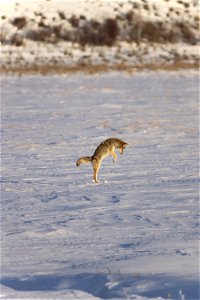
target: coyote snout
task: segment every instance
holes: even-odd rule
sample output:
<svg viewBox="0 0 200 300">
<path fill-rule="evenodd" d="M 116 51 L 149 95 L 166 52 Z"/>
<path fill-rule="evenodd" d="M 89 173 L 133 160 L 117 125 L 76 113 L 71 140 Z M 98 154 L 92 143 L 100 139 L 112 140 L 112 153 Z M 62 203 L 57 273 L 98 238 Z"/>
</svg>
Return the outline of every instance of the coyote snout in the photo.
<svg viewBox="0 0 200 300">
<path fill-rule="evenodd" d="M 82 163 L 86 163 L 91 162 L 93 167 L 93 178 L 95 182 L 99 182 L 99 180 L 97 179 L 99 168 L 100 170 L 101 163 L 103 158 L 109 155 L 112 155 L 114 159 L 114 162 L 116 162 L 117 156 L 116 152 L 115 154 L 115 149 L 119 149 L 120 154 L 123 154 L 124 149 L 128 146 L 128 143 L 116 138 L 109 138 L 101 143 L 96 149 L 93 155 L 94 156 L 83 156 L 78 159 L 76 163 L 77 167 Z"/>
</svg>

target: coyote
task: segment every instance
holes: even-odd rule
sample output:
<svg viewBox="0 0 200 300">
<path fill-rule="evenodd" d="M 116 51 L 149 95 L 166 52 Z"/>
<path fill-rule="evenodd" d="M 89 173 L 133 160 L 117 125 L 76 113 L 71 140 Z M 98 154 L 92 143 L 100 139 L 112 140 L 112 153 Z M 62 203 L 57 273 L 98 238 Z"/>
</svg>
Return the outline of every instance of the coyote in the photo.
<svg viewBox="0 0 200 300">
<path fill-rule="evenodd" d="M 123 154 L 123 150 L 128 146 L 128 143 L 116 138 L 108 138 L 108 139 L 102 142 L 96 149 L 93 155 L 94 156 L 83 156 L 78 159 L 76 163 L 77 167 L 82 163 L 86 163 L 91 162 L 93 167 L 93 178 L 96 183 L 100 181 L 97 179 L 98 173 L 99 170 L 101 165 L 102 159 L 109 155 L 112 155 L 114 159 L 114 163 L 115 161 L 116 163 L 117 155 L 114 151 L 116 150 L 114 149 L 119 149 L 120 154 Z"/>
</svg>

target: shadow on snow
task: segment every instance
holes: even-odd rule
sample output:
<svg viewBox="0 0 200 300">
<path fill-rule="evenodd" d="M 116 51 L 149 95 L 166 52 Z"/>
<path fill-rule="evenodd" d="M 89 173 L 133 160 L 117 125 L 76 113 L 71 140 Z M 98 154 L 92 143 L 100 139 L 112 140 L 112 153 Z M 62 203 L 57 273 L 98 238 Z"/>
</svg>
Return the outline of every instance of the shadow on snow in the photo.
<svg viewBox="0 0 200 300">
<path fill-rule="evenodd" d="M 199 285 L 198 280 L 193 280 L 181 277 L 177 277 L 161 275 L 120 274 L 109 274 L 80 273 L 82 274 L 68 276 L 60 275 L 40 275 L 21 279 L 12 277 L 4 278 L 1 281 L 2 284 L 18 291 L 57 291 L 67 289 L 71 289 L 83 291 L 98 297 L 105 299 L 110 299 L 116 297 L 123 299 L 127 295 L 137 295 L 149 297 L 160 297 L 174 299 L 181 299 L 181 294 L 183 294 L 186 299 L 195 300 L 199 299 Z"/>
</svg>

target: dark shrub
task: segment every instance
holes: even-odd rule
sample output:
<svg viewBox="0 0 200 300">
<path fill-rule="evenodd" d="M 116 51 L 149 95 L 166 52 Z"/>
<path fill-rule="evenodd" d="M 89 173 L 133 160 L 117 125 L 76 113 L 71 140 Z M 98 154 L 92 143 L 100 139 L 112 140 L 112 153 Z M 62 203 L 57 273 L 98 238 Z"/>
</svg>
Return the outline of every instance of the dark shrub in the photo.
<svg viewBox="0 0 200 300">
<path fill-rule="evenodd" d="M 61 25 L 56 25 L 52 27 L 52 30 L 55 35 L 57 38 L 61 38 Z"/>
<path fill-rule="evenodd" d="M 142 32 L 141 36 L 149 41 L 154 42 L 159 42 L 161 39 L 159 26 L 155 23 L 148 21 L 144 22 L 143 21 L 142 28 Z"/>
<path fill-rule="evenodd" d="M 78 27 L 79 23 L 79 18 L 74 15 L 70 17 L 69 20 L 70 24 L 74 27 Z"/>
<path fill-rule="evenodd" d="M 11 22 L 11 24 L 15 26 L 19 29 L 23 28 L 27 23 L 27 21 L 25 17 L 18 17 L 14 18 Z"/>
<path fill-rule="evenodd" d="M 61 20 L 67 19 L 66 18 L 64 12 L 60 11 L 59 10 L 58 14 Z"/>
<path fill-rule="evenodd" d="M 86 20 L 86 17 L 84 15 L 80 15 L 80 20 Z"/>
<path fill-rule="evenodd" d="M 97 21 L 92 19 L 90 22 L 90 23 L 92 30 L 96 31 L 97 30 L 100 28 L 101 24 Z"/>
<path fill-rule="evenodd" d="M 49 27 L 45 27 L 47 28 L 43 28 L 38 30 L 29 30 L 26 34 L 26 38 L 30 39 L 31 40 L 36 41 L 45 42 L 49 40 L 53 32 L 53 29 Z"/>
<path fill-rule="evenodd" d="M 19 47 L 23 45 L 23 37 L 16 33 L 16 34 L 13 35 L 10 41 L 11 45 L 13 45 Z"/>
<path fill-rule="evenodd" d="M 196 40 L 195 36 L 193 32 L 188 25 L 183 22 L 179 23 L 179 25 L 180 29 L 181 27 L 183 41 L 186 42 L 190 43 L 188 44 L 194 44 L 192 45 L 196 44 Z"/>
<path fill-rule="evenodd" d="M 47 27 L 47 26 L 42 19 L 38 22 L 38 26 L 41 27 Z"/>
<path fill-rule="evenodd" d="M 118 25 L 116 19 L 113 19 L 109 18 L 107 19 L 106 19 L 104 24 L 104 28 L 108 36 L 112 39 L 116 39 L 118 32 Z"/>
<path fill-rule="evenodd" d="M 148 4 L 144 4 L 143 7 L 145 10 L 149 10 L 149 5 Z"/>
<path fill-rule="evenodd" d="M 89 44 L 99 46 L 105 45 L 109 46 L 113 45 L 116 40 L 119 31 L 118 28 L 117 21 L 114 19 L 108 18 L 102 23 L 92 19 L 93 20 L 86 21 L 85 25 L 81 28 L 77 28 L 77 30 L 75 33 L 75 41 L 79 43 L 84 46 L 84 45 Z"/>
<path fill-rule="evenodd" d="M 134 12 L 130 11 L 126 13 L 126 16 L 125 16 L 128 22 L 131 23 L 133 19 L 133 13 Z"/>
</svg>

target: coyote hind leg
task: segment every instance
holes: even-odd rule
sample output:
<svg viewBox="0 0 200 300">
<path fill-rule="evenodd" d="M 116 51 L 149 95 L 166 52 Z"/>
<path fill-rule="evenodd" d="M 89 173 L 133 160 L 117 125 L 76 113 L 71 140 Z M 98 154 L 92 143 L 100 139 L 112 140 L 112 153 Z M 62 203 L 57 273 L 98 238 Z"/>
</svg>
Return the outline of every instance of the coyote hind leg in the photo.
<svg viewBox="0 0 200 300">
<path fill-rule="evenodd" d="M 93 159 L 93 163 L 92 161 L 93 167 L 93 178 L 96 183 L 101 182 L 97 179 L 98 175 L 98 172 L 100 168 L 101 164 L 101 161 L 96 160 L 98 159 Z"/>
</svg>

